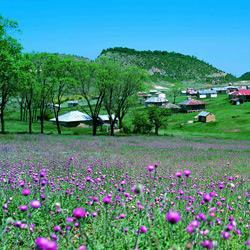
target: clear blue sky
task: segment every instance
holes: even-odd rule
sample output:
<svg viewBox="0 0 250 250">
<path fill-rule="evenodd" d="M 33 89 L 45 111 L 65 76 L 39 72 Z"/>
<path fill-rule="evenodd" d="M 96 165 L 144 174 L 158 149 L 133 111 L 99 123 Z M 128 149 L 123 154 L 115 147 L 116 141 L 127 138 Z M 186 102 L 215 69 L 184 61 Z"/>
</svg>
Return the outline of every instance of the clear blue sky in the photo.
<svg viewBox="0 0 250 250">
<path fill-rule="evenodd" d="M 35 52 L 56 52 L 84 56 L 94 60 L 100 54 L 102 50 L 111 47 L 126 47 L 138 50 L 158 50 L 173 51 L 189 55 L 193 55 L 228 73 L 238 76 L 250 70 L 250 0 L 170 0 L 152 1 L 129 0 L 125 1 L 85 0 L 38 1 L 6 0 L 0 0 L 0 13 L 7 18 L 17 20 L 22 33 L 19 37 L 25 52 L 37 51 Z"/>
</svg>

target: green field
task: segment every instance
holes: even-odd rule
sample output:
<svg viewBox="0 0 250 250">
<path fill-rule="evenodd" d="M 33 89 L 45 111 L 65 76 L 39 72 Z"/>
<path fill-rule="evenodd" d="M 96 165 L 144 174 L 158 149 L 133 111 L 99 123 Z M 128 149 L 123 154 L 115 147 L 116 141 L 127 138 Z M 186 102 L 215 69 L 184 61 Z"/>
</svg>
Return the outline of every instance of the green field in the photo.
<svg viewBox="0 0 250 250">
<path fill-rule="evenodd" d="M 245 103 L 236 106 L 231 104 L 227 95 L 218 95 L 217 98 L 202 99 L 208 103 L 207 107 L 207 111 L 212 112 L 216 117 L 216 122 L 202 123 L 198 122 L 191 124 L 187 124 L 187 121 L 193 121 L 198 112 L 186 114 L 182 113 L 176 114 L 169 116 L 167 129 L 160 129 L 160 135 L 167 135 L 179 137 L 192 137 L 215 138 L 222 139 L 245 140 L 250 140 L 250 103 Z M 19 109 L 17 105 L 9 105 L 6 112 L 6 129 L 7 133 L 28 133 L 28 122 L 22 122 L 19 120 L 20 114 Z M 133 130 L 132 121 L 133 113 L 136 111 L 145 112 L 146 110 L 145 106 L 138 103 L 130 109 L 128 114 L 124 117 L 124 125 L 132 131 Z M 91 129 L 85 128 L 66 128 L 61 126 L 62 130 L 62 134 L 90 134 L 92 133 Z M 45 134 L 57 134 L 56 126 L 49 121 L 45 121 Z M 82 111 L 81 107 L 75 108 L 68 108 L 66 102 L 61 105 L 60 115 L 68 112 L 72 110 L 77 110 Z M 33 130 L 33 133 L 40 133 L 40 122 L 34 122 L 32 126 Z M 179 96 L 176 101 L 176 103 L 186 100 L 186 96 Z M 171 102 L 174 101 L 172 97 L 167 95 L 167 99 Z M 105 131 L 99 132 L 98 134 L 106 135 Z M 51 119 L 53 116 L 53 112 L 48 115 Z M 105 115 L 105 109 L 100 112 Z M 181 124 L 186 124 L 182 126 Z"/>
</svg>

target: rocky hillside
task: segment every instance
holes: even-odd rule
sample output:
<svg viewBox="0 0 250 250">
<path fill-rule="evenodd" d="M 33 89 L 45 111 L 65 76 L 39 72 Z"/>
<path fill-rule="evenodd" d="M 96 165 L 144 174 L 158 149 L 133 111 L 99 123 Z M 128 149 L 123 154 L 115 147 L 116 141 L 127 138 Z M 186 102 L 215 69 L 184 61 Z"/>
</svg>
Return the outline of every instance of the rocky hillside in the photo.
<svg viewBox="0 0 250 250">
<path fill-rule="evenodd" d="M 133 49 L 117 47 L 114 48 L 104 49 L 100 56 L 105 56 L 113 60 L 120 61 L 124 65 L 134 65 L 146 70 L 147 70 L 150 75 L 152 80 L 155 81 L 159 80 L 168 82 L 179 81 L 184 82 L 190 81 L 202 83 L 216 84 L 220 84 L 224 83 L 233 82 L 237 80 L 234 76 L 216 68 L 209 64 L 192 56 L 184 55 L 179 53 L 163 51 L 137 51 Z"/>
</svg>

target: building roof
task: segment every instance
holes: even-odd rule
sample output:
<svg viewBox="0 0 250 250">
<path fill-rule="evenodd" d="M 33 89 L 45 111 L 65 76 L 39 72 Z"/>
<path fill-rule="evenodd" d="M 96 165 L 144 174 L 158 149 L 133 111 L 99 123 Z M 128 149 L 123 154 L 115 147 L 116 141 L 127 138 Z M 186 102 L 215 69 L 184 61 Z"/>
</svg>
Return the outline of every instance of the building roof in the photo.
<svg viewBox="0 0 250 250">
<path fill-rule="evenodd" d="M 78 103 L 78 101 L 76 100 L 72 100 L 67 102 L 69 103 L 67 104 L 71 104 Z"/>
<path fill-rule="evenodd" d="M 243 89 L 238 91 L 237 91 L 230 94 L 230 95 L 237 96 L 245 96 L 250 95 L 250 90 L 248 89 Z"/>
<path fill-rule="evenodd" d="M 152 97 L 150 98 L 144 102 L 148 103 L 156 103 L 167 102 L 169 101 L 165 98 L 161 97 Z"/>
<path fill-rule="evenodd" d="M 227 90 L 227 88 L 225 87 L 219 87 L 217 88 L 212 88 L 212 90 L 219 91 Z"/>
<path fill-rule="evenodd" d="M 202 101 L 191 99 L 189 99 L 180 103 L 177 104 L 181 105 L 195 105 L 208 104 L 208 103 Z"/>
<path fill-rule="evenodd" d="M 238 98 L 233 98 L 235 99 L 231 99 L 231 101 L 238 101 L 240 99 Z"/>
<path fill-rule="evenodd" d="M 92 118 L 86 114 L 83 113 L 78 111 L 72 111 L 70 112 L 65 114 L 58 117 L 60 123 L 61 122 L 78 122 L 92 120 Z M 56 118 L 52 118 L 52 119 L 49 120 L 51 121 L 56 121 Z"/>
<path fill-rule="evenodd" d="M 105 121 L 109 121 L 109 115 L 99 115 L 98 117 L 104 122 Z M 116 118 L 115 117 L 113 113 L 112 115 L 112 119 Z"/>
<path fill-rule="evenodd" d="M 210 113 L 211 112 L 207 112 L 203 111 L 199 113 L 198 116 L 202 116 L 205 117 L 209 115 Z"/>
<path fill-rule="evenodd" d="M 166 103 L 168 104 L 164 104 L 159 107 L 161 108 L 165 108 L 169 109 L 173 108 L 176 109 L 180 109 L 180 107 L 172 103 Z"/>
<path fill-rule="evenodd" d="M 217 94 L 217 91 L 215 90 L 201 90 L 197 92 L 199 92 L 199 94 Z"/>
</svg>

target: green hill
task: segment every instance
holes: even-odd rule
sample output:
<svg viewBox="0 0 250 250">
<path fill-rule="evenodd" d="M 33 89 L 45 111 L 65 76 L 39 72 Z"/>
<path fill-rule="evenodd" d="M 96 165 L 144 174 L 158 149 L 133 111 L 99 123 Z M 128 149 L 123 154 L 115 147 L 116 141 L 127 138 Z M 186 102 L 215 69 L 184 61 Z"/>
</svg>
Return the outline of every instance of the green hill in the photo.
<svg viewBox="0 0 250 250">
<path fill-rule="evenodd" d="M 175 81 L 199 83 L 204 83 L 216 85 L 235 81 L 238 79 L 230 74 L 224 72 L 203 61 L 198 59 L 194 56 L 183 55 L 179 53 L 163 51 L 137 51 L 133 49 L 118 47 L 110 48 L 102 51 L 100 56 L 105 56 L 113 60 L 120 61 L 124 65 L 134 65 L 139 67 L 148 71 L 151 76 L 152 81 L 156 82 L 157 81 L 173 82 Z"/>
<path fill-rule="evenodd" d="M 244 74 L 240 77 L 239 76 L 239 80 L 243 80 L 241 81 L 246 80 L 250 80 L 250 72 L 247 72 Z"/>
</svg>

